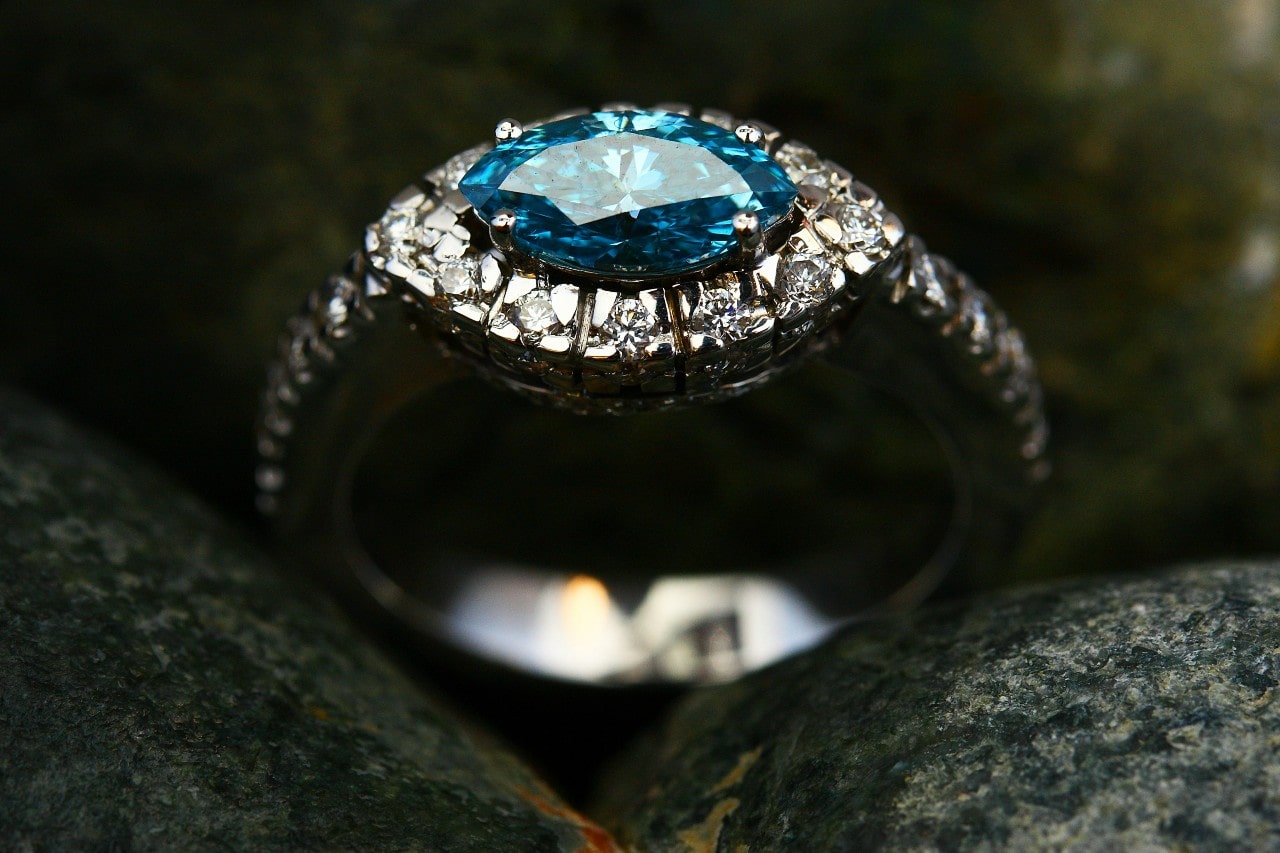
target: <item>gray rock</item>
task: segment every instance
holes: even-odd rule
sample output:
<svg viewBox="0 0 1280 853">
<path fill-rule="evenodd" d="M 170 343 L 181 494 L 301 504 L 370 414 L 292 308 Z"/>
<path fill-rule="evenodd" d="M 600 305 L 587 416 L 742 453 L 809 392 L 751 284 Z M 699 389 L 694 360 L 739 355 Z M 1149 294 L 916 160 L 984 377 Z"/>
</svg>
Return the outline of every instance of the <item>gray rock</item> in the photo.
<svg viewBox="0 0 1280 853">
<path fill-rule="evenodd" d="M 1280 849 L 1280 563 L 1211 565 L 1133 581 L 1071 585 L 1002 594 L 847 631 L 832 643 L 742 682 L 697 693 L 684 701 L 660 735 L 644 745 L 603 790 L 603 812 L 613 814 L 622 840 L 645 850 L 867 850 L 1057 850 Z"/>
<path fill-rule="evenodd" d="M 117 448 L 79 431 L 23 399 L 0 391 L 0 804 L 0 848 L 162 849 L 231 848 L 497 850 L 610 849 L 609 837 L 569 810 L 515 759 L 467 728 L 414 688 L 326 607 L 307 601 L 275 576 L 271 566 L 196 502 Z"/>
</svg>

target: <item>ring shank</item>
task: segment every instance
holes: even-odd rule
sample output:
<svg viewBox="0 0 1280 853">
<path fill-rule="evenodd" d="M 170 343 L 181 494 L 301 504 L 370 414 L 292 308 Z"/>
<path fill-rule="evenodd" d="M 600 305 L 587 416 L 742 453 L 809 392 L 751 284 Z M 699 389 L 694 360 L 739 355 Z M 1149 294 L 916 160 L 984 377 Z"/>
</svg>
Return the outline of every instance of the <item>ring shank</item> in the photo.
<svg viewBox="0 0 1280 853">
<path fill-rule="evenodd" d="M 606 584 L 571 573 L 506 569 L 476 570 L 461 594 L 423 598 L 379 564 L 362 541 L 351 502 L 360 466 L 388 421 L 419 395 L 474 375 L 471 366 L 451 352 L 433 331 L 416 328 L 411 309 L 371 277 L 362 276 L 358 258 L 341 282 L 347 287 L 341 335 L 323 323 L 287 341 L 286 350 L 305 350 L 307 371 L 292 370 L 288 415 L 265 441 L 272 485 L 271 505 L 280 537 L 296 564 L 318 574 L 345 602 L 385 622 L 388 617 L 425 650 L 460 649 L 462 654 L 556 677 L 592 681 L 704 680 L 734 676 L 810 644 L 847 618 L 915 605 L 949 572 L 977 578 L 1008 552 L 1027 507 L 1029 485 L 1039 472 L 1027 461 L 1025 424 L 993 388 L 991 362 L 956 357 L 955 342 L 934 323 L 893 300 L 888 289 L 869 297 L 822 355 L 830 363 L 901 399 L 931 428 L 948 457 L 954 485 L 953 513 L 946 533 L 930 560 L 905 570 L 895 592 L 876 602 L 859 599 L 858 579 L 849 575 L 835 616 L 828 601 L 813 601 L 785 581 L 785 573 L 651 578 L 642 601 L 623 607 Z M 325 297 L 313 297 L 307 316 L 332 309 L 333 284 Z M 427 436 L 418 452 L 444 454 Z M 423 497 L 448 494 L 448 483 L 437 483 Z M 442 570 L 440 564 L 416 567 L 425 577 Z M 838 576 L 847 569 L 830 565 L 828 574 Z"/>
</svg>

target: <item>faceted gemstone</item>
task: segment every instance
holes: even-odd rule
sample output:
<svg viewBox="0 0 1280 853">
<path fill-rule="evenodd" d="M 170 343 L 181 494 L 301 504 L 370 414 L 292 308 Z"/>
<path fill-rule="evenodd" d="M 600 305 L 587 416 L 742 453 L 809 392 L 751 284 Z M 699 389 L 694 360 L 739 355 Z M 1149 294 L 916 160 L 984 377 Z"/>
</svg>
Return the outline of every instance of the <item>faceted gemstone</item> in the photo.
<svg viewBox="0 0 1280 853">
<path fill-rule="evenodd" d="M 387 212 L 377 225 L 378 250 L 374 257 L 384 262 L 388 260 L 397 262 L 411 269 L 420 266 L 420 255 L 426 247 L 439 238 L 439 233 L 422 226 L 417 210 L 393 210 Z"/>
<path fill-rule="evenodd" d="M 712 287 L 703 291 L 701 298 L 690 316 L 690 325 L 696 331 L 705 332 L 723 340 L 733 340 L 742 337 L 751 319 L 749 309 L 741 303 L 738 294 L 728 287 Z"/>
<path fill-rule="evenodd" d="M 525 332 L 544 333 L 558 322 L 554 307 L 549 293 L 542 290 L 534 290 L 521 297 L 517 302 L 516 321 Z"/>
<path fill-rule="evenodd" d="M 658 320 L 639 299 L 629 297 L 618 300 L 613 306 L 607 319 L 601 328 L 609 337 L 614 345 L 625 354 L 634 354 L 640 349 L 651 342 L 658 331 Z"/>
<path fill-rule="evenodd" d="M 835 177 L 833 169 L 812 149 L 801 143 L 790 141 L 783 144 L 776 153 L 775 158 L 784 168 L 791 179 L 797 184 L 810 184 L 830 193 L 834 189 Z"/>
<path fill-rule="evenodd" d="M 440 265 L 438 269 L 438 280 L 440 289 L 451 297 L 465 297 L 473 295 L 478 285 L 478 270 L 474 261 L 470 257 L 446 262 Z"/>
<path fill-rule="evenodd" d="M 797 301 L 803 303 L 816 303 L 830 295 L 833 270 L 828 260 L 820 255 L 795 254 L 784 261 L 780 273 L 780 279 L 783 287 L 787 294 Z"/>
<path fill-rule="evenodd" d="M 731 130 L 675 113 L 625 110 L 600 112 L 566 119 L 529 129 L 516 139 L 498 144 L 463 177 L 458 188 L 486 221 L 505 208 L 517 215 L 512 238 L 517 249 L 555 266 L 609 276 L 635 278 L 674 274 L 695 269 L 726 257 L 738 247 L 731 220 L 738 210 L 756 211 L 765 230 L 787 215 L 797 189 L 782 167 L 759 147 L 741 142 Z"/>
<path fill-rule="evenodd" d="M 993 345 L 993 330 L 984 295 L 975 289 L 964 294 L 963 305 L 963 315 L 969 326 L 969 349 L 975 355 L 983 355 L 990 351 Z"/>
<path fill-rule="evenodd" d="M 857 203 L 847 203 L 834 206 L 832 212 L 842 228 L 842 235 L 839 242 L 841 246 L 858 251 L 871 260 L 880 260 L 888 256 L 891 246 L 884 230 L 883 217 L 880 212 Z"/>
</svg>

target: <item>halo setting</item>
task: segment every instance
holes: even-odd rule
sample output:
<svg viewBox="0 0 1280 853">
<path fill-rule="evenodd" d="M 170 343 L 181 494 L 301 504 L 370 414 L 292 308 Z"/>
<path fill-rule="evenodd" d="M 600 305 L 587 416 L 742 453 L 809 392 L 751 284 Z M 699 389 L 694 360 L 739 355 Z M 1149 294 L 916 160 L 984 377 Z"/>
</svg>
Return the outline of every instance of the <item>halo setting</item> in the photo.
<svg viewBox="0 0 1280 853">
<path fill-rule="evenodd" d="M 489 142 L 456 154 L 395 196 L 343 271 L 315 290 L 286 326 L 264 393 L 257 435 L 259 506 L 276 517 L 283 538 L 339 590 L 377 607 L 412 637 L 539 674 L 601 683 L 709 680 L 739 674 L 810 643 L 852 614 L 919 601 L 951 566 L 977 573 L 1001 559 L 1026 507 L 1025 488 L 1048 474 L 1043 393 L 1021 335 L 988 294 L 904 227 L 873 190 L 813 149 L 762 123 L 672 103 L 648 109 L 618 102 L 537 122 L 499 121 Z M 897 578 L 895 561 L 833 561 L 849 578 L 796 585 L 814 574 L 807 560 L 775 574 L 686 574 L 658 564 L 642 600 L 589 577 L 605 631 L 565 644 L 566 599 L 576 580 L 551 567 L 511 573 L 508 560 L 461 562 L 420 535 L 417 525 L 448 497 L 453 468 L 433 468 L 421 505 L 398 517 L 415 551 L 370 551 L 356 511 L 357 497 L 370 516 L 404 496 L 397 485 L 380 495 L 355 493 L 356 472 L 391 415 L 423 392 L 450 385 L 468 372 L 537 402 L 588 415 L 667 410 L 728 399 L 772 382 L 792 367 L 819 356 L 834 371 L 773 401 L 747 423 L 766 424 L 778 405 L 825 400 L 827 382 L 861 379 L 900 398 L 936 430 L 954 474 L 954 510 L 948 532 L 926 562 Z M 494 465 L 482 468 L 448 442 L 470 394 L 444 396 L 416 414 L 425 417 L 424 451 L 450 454 L 477 484 L 542 513 L 555 478 L 529 483 L 502 448 L 479 447 Z M 468 540 L 504 529 L 486 505 L 471 516 Z M 552 509 L 545 517 L 547 535 L 560 536 L 563 517 Z M 773 519 L 767 502 L 747 524 Z M 660 522 L 642 535 L 665 536 Z M 675 466 L 672 485 L 689 474 Z"/>
</svg>

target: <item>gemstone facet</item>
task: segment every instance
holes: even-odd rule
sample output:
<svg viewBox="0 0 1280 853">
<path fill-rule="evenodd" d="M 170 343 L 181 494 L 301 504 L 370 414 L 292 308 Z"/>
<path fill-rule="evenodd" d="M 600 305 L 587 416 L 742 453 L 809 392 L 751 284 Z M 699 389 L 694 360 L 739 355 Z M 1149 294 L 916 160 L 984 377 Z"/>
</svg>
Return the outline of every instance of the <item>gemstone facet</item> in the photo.
<svg viewBox="0 0 1280 853">
<path fill-rule="evenodd" d="M 742 142 L 729 130 L 691 117 L 669 112 L 625 110 L 600 112 L 564 119 L 529 129 L 482 156 L 460 181 L 459 189 L 486 222 L 504 208 L 517 215 L 512 237 L 515 248 L 554 266 L 598 275 L 639 278 L 678 274 L 712 264 L 739 249 L 731 220 L 739 210 L 755 211 L 766 231 L 789 213 L 797 188 L 783 168 L 760 147 Z"/>
</svg>

